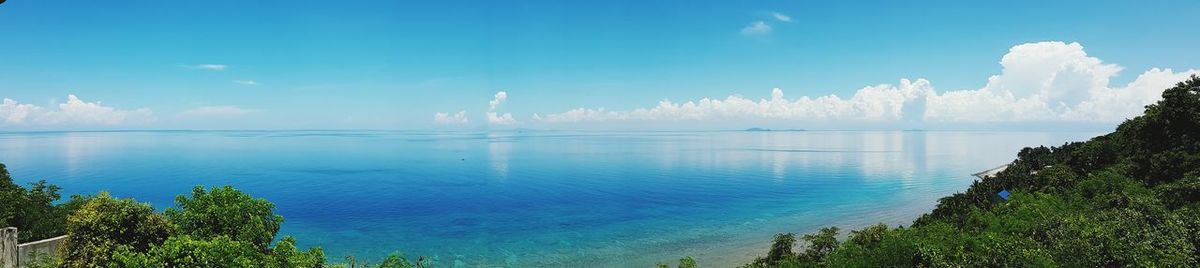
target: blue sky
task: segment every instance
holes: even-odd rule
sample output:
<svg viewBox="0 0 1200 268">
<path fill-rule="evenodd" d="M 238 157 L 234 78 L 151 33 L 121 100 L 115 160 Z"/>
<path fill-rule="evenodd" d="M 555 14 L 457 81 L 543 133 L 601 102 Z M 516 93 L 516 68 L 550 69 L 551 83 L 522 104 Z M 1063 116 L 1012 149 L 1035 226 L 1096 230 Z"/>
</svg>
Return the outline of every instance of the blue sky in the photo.
<svg viewBox="0 0 1200 268">
<path fill-rule="evenodd" d="M 378 129 L 507 128 L 669 128 L 722 129 L 761 125 L 774 127 L 847 128 L 875 125 L 907 129 L 912 121 L 931 121 L 932 127 L 958 122 L 1030 124 L 1058 121 L 1109 124 L 1123 117 L 1089 110 L 1130 110 L 1153 100 L 1122 95 L 1149 95 L 1200 67 L 1200 35 L 1192 34 L 1196 20 L 1180 11 L 1200 8 L 1197 1 L 926 1 L 922 2 L 776 1 L 356 1 L 349 3 L 326 1 L 44 1 L 12 0 L 0 6 L 0 99 L 0 126 L 5 130 L 150 128 L 212 129 L 361 128 Z M 677 112 L 650 111 L 665 99 L 676 105 L 703 99 L 728 100 L 733 95 L 755 103 L 732 102 Z M 967 92 L 994 100 L 997 111 L 954 107 Z M 899 100 L 849 100 L 867 86 L 890 85 L 883 94 Z M 485 113 L 500 90 L 507 95 L 493 113 L 512 115 L 511 121 L 489 123 Z M 1077 81 L 1107 81 L 1102 85 L 1089 82 L 1068 94 L 1060 73 L 1090 74 Z M 1006 55 L 1048 59 L 1014 67 L 999 64 Z M 435 113 L 455 114 L 462 111 L 466 122 L 434 119 Z M 802 96 L 814 98 L 836 94 L 841 102 L 801 102 Z M 927 104 L 922 120 L 899 114 Z M 1015 73 L 1008 84 L 990 83 L 989 76 Z M 1139 76 L 1155 68 L 1171 68 L 1137 84 Z M 775 87 L 781 89 L 784 102 L 771 104 Z M 900 79 L 929 83 L 905 89 Z M 1027 85 L 1055 84 L 1054 89 L 1028 89 Z M 70 94 L 82 109 L 72 113 Z M 1048 76 L 1023 76 L 1027 72 L 1045 72 Z M 564 114 L 578 108 L 595 113 Z"/>
</svg>

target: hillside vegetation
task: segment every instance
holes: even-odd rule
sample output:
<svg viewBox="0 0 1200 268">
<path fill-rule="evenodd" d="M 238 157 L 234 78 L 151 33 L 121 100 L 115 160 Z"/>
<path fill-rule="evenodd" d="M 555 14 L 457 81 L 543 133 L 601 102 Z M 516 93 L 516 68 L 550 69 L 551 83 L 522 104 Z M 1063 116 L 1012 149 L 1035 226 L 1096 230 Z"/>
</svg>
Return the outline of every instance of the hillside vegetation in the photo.
<svg viewBox="0 0 1200 268">
<path fill-rule="evenodd" d="M 976 182 L 964 192 L 940 199 L 936 209 L 920 217 L 908 228 L 877 225 L 849 232 L 847 241 L 838 241 L 839 231 L 835 226 L 800 238 L 805 246 L 797 251 L 795 234 L 779 234 L 767 254 L 743 267 L 892 267 L 899 266 L 1036 267 L 1057 266 L 1080 267 L 1197 267 L 1200 254 L 1200 176 L 1200 78 L 1193 76 L 1162 93 L 1162 101 L 1146 107 L 1144 115 L 1123 122 L 1114 132 L 1083 142 L 1074 142 L 1055 147 L 1024 148 L 1006 171 Z M 997 193 L 1006 190 L 1013 194 L 1005 201 Z"/>
</svg>

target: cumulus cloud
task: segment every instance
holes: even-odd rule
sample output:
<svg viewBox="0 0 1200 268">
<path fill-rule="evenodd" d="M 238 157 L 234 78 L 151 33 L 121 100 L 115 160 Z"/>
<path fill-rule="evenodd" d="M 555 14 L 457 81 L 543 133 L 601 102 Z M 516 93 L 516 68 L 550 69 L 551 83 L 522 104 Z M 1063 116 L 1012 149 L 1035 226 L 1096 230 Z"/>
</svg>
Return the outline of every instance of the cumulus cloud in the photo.
<svg viewBox="0 0 1200 268">
<path fill-rule="evenodd" d="M 46 108 L 31 104 L 23 104 L 11 99 L 5 98 L 0 104 L 0 119 L 4 119 L 1 125 L 12 126 L 112 126 L 126 124 L 139 124 L 154 121 L 153 112 L 147 108 L 142 108 L 130 110 L 123 110 L 102 105 L 101 102 L 87 102 L 72 94 L 68 96 L 67 102 L 58 104 L 57 109 Z"/>
<path fill-rule="evenodd" d="M 1123 68 L 1117 65 L 1104 63 L 1099 59 L 1088 55 L 1079 43 L 1041 42 L 1015 46 L 1001 59 L 1002 73 L 990 77 L 985 87 L 975 90 L 951 91 L 930 97 L 925 116 L 926 120 L 962 122 L 1025 121 L 1074 121 L 1107 122 L 1118 121 L 1140 114 L 1144 106 L 1160 99 L 1162 91 L 1193 74 L 1200 73 L 1196 70 L 1189 70 L 1176 73 L 1169 69 L 1151 69 L 1139 75 L 1129 84 L 1114 87 L 1110 82 Z"/>
<path fill-rule="evenodd" d="M 738 96 L 730 96 L 723 99 L 704 98 L 700 100 L 677 103 L 667 100 L 660 101 L 657 106 L 626 111 L 612 111 L 601 108 L 597 109 L 579 108 L 560 113 L 535 117 L 540 121 L 553 123 L 595 121 L 662 120 L 727 120 L 758 118 L 765 119 L 843 120 L 848 119 L 857 119 L 875 121 L 901 119 L 903 103 L 921 98 L 933 91 L 928 81 L 922 79 L 915 81 L 901 80 L 900 86 L 882 85 L 866 87 L 847 100 L 834 95 L 830 95 L 811 98 L 806 96 L 794 99 L 785 98 L 783 90 L 777 88 L 772 90 L 770 99 L 753 100 Z"/>
<path fill-rule="evenodd" d="M 435 113 L 434 118 L 434 123 L 447 125 L 452 124 L 465 124 L 470 121 L 466 118 L 466 111 L 462 110 L 452 115 L 447 113 L 439 112 Z"/>
<path fill-rule="evenodd" d="M 256 81 L 252 80 L 234 80 L 233 82 L 238 84 L 252 86 L 258 85 L 258 83 Z"/>
<path fill-rule="evenodd" d="M 192 69 L 206 70 L 213 71 L 222 71 L 229 67 L 227 65 L 219 64 L 199 64 L 197 65 L 185 65 L 184 67 Z"/>
<path fill-rule="evenodd" d="M 772 27 L 763 21 L 756 21 L 741 29 L 740 33 L 743 35 L 752 36 L 758 36 L 770 34 L 772 31 Z"/>
<path fill-rule="evenodd" d="M 188 117 L 223 117 L 244 115 L 256 112 L 255 110 L 241 108 L 236 106 L 205 106 L 191 109 L 181 112 L 179 116 Z"/>
<path fill-rule="evenodd" d="M 516 123 L 515 118 L 509 113 L 505 113 L 501 115 L 497 115 L 496 113 L 492 112 L 488 112 L 487 115 L 488 122 L 492 124 L 503 125 L 513 124 Z"/>
<path fill-rule="evenodd" d="M 771 16 L 777 20 L 781 22 L 791 22 L 792 18 L 791 17 L 781 13 L 777 12 L 771 12 Z"/>
<path fill-rule="evenodd" d="M 901 79 L 898 85 L 884 84 L 864 87 L 848 98 L 832 95 L 787 99 L 781 89 L 773 89 L 770 99 L 751 100 L 737 95 L 715 100 L 708 98 L 680 103 L 663 100 L 653 107 L 622 111 L 586 108 L 579 108 L 548 115 L 535 115 L 535 121 L 555 123 L 617 121 L 761 119 L 878 122 L 882 121 L 973 122 L 1113 122 L 1141 114 L 1143 106 L 1159 100 L 1162 90 L 1200 71 L 1194 70 L 1175 72 L 1169 69 L 1152 69 L 1141 74 L 1132 82 L 1119 86 L 1110 86 L 1110 79 L 1118 74 L 1123 68 L 1088 55 L 1079 43 L 1041 42 L 1014 46 L 1001 60 L 1002 72 L 990 77 L 983 88 L 968 90 L 936 91 L 930 81 Z"/>
<path fill-rule="evenodd" d="M 502 103 L 507 100 L 507 93 L 504 91 L 500 91 L 495 94 L 493 100 L 489 101 L 489 111 L 493 111 L 493 110 L 497 109 L 498 105 Z"/>
<path fill-rule="evenodd" d="M 24 123 L 32 117 L 42 113 L 42 108 L 31 104 L 22 104 L 11 99 L 5 98 L 0 104 L 0 118 L 4 118 L 4 123 L 11 125 Z"/>
<path fill-rule="evenodd" d="M 510 113 L 498 114 L 496 111 L 500 104 L 501 104 L 507 100 L 507 93 L 504 91 L 498 91 L 494 96 L 493 100 L 489 101 L 489 109 L 486 115 L 489 123 L 492 124 L 504 125 L 517 123 L 516 121 Z"/>
</svg>

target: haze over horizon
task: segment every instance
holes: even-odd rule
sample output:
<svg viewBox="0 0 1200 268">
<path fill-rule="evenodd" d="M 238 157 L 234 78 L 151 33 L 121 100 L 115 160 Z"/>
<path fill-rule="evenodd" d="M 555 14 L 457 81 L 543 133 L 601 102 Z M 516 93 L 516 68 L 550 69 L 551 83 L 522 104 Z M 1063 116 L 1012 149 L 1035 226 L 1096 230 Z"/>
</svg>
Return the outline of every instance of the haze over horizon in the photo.
<svg viewBox="0 0 1200 268">
<path fill-rule="evenodd" d="M 524 2 L 504 4 L 482 1 L 418 4 L 382 2 L 334 5 L 324 2 L 289 3 L 289 12 L 274 10 L 271 3 L 213 2 L 87 3 L 16 1 L 0 5 L 0 25 L 7 25 L 0 57 L 0 131 L 140 129 L 407 129 L 430 130 L 529 129 L 649 130 L 726 130 L 759 127 L 779 129 L 955 129 L 959 130 L 1058 129 L 1109 129 L 1158 99 L 1162 90 L 1198 72 L 1200 55 L 1193 50 L 1200 38 L 1174 29 L 1195 22 L 1173 13 L 1200 7 L 1197 2 L 1116 3 L 1100 6 L 1082 2 L 1034 2 L 966 4 L 952 2 L 845 4 L 815 4 L 774 1 L 750 3 L 704 2 L 681 7 L 670 2 L 623 1 L 599 3 Z"/>
</svg>

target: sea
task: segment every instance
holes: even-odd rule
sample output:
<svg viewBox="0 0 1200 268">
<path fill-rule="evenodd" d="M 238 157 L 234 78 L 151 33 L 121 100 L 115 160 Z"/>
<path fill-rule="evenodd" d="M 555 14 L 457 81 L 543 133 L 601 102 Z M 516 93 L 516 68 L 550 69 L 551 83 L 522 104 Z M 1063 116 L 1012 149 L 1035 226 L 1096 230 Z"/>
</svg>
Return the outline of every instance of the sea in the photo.
<svg viewBox="0 0 1200 268">
<path fill-rule="evenodd" d="M 1020 148 L 1086 140 L 1101 133 L 1093 132 L 913 131 L 535 131 L 374 131 L 300 130 L 296 131 L 156 131 L 0 132 L 0 160 L 21 185 L 43 179 L 62 188 L 63 196 L 101 192 L 149 203 L 160 210 L 174 206 L 174 199 L 196 187 L 231 186 L 275 204 L 275 212 L 286 219 L 277 237 L 294 236 L 302 247 L 322 247 L 329 262 L 345 262 L 349 255 L 360 262 L 377 262 L 391 253 L 424 260 L 438 267 L 651 267 L 691 255 L 704 267 L 732 267 L 764 254 L 776 233 L 810 233 L 834 225 L 844 231 L 879 223 L 901 227 L 934 208 L 939 198 L 966 190 L 975 179 L 970 174 L 1012 162 Z"/>
</svg>

